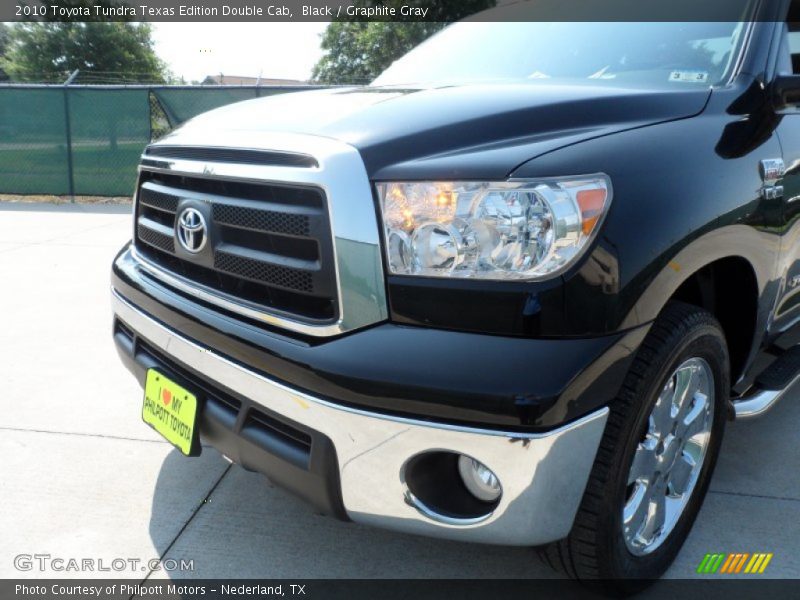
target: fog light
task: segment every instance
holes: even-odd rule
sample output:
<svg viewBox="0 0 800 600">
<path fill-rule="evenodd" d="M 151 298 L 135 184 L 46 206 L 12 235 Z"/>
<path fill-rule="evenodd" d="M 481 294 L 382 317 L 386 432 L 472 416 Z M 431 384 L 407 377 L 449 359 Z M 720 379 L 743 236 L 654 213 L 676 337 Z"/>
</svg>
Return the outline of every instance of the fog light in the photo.
<svg viewBox="0 0 800 600">
<path fill-rule="evenodd" d="M 461 477 L 466 487 L 470 493 L 478 499 L 484 502 L 494 502 L 498 500 L 502 492 L 501 486 L 499 481 L 495 474 L 487 467 L 478 461 L 465 455 L 460 455 L 458 461 L 458 469 Z"/>
</svg>

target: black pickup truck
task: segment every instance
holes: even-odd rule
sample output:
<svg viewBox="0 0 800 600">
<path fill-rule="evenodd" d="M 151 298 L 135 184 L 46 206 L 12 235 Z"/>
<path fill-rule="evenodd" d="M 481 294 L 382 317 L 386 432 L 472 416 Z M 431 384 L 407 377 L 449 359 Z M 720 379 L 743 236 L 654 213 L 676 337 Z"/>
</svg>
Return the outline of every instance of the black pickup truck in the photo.
<svg viewBox="0 0 800 600">
<path fill-rule="evenodd" d="M 135 196 L 134 236 L 113 262 L 114 338 L 123 361 L 145 387 L 142 418 L 189 456 L 199 453 L 201 440 L 245 468 L 260 472 L 332 516 L 401 531 L 482 543 L 537 546 L 573 576 L 629 591 L 662 574 L 677 554 L 695 520 L 711 479 L 727 421 L 760 415 L 784 394 L 800 370 L 797 333 L 800 310 L 800 50 L 800 1 L 750 2 L 740 22 L 463 22 L 450 26 L 399 60 L 368 86 L 292 93 L 236 104 L 203 115 L 144 150 Z"/>
</svg>

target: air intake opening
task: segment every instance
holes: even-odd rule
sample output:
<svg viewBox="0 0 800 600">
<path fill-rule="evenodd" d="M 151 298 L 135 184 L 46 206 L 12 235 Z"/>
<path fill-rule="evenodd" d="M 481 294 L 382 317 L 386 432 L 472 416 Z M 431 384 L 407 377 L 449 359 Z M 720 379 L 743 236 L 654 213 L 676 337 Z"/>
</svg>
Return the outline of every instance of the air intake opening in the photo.
<svg viewBox="0 0 800 600">
<path fill-rule="evenodd" d="M 249 413 L 242 429 L 242 436 L 247 440 L 304 470 L 309 470 L 312 445 L 312 440 L 311 436 L 291 425 L 256 409 L 252 409 Z"/>
</svg>

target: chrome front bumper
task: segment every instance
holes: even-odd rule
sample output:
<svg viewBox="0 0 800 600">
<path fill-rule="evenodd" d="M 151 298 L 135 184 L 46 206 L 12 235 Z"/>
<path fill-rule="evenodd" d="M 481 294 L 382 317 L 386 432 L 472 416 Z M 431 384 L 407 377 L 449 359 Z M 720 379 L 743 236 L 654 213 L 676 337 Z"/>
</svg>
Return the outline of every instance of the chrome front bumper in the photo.
<svg viewBox="0 0 800 600">
<path fill-rule="evenodd" d="M 571 529 L 603 432 L 608 412 L 605 408 L 568 425 L 545 433 L 528 434 L 504 432 L 420 421 L 343 407 L 290 388 L 247 369 L 165 327 L 129 303 L 114 291 L 112 301 L 114 314 L 138 335 L 166 356 L 286 418 L 325 435 L 333 442 L 338 462 L 343 505 L 352 521 L 410 533 L 475 542 L 509 545 L 538 545 L 564 538 Z M 450 451 L 469 455 L 491 468 L 502 484 L 503 493 L 498 505 L 487 515 L 479 519 L 462 520 L 449 518 L 427 507 L 411 494 L 404 483 L 404 469 L 410 458 L 431 450 Z"/>
</svg>

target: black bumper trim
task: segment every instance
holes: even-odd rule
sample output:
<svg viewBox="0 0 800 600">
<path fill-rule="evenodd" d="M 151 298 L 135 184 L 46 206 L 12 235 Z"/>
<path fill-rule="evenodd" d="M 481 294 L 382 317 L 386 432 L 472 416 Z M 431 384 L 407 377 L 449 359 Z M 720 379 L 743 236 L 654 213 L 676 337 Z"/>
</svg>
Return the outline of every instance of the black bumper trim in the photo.
<svg viewBox="0 0 800 600">
<path fill-rule="evenodd" d="M 145 340 L 136 335 L 126 324 L 115 317 L 114 328 L 114 340 L 119 354 L 126 367 L 143 386 L 148 369 L 156 369 L 185 386 L 197 394 L 201 404 L 199 422 L 201 442 L 208 444 L 248 470 L 263 474 L 276 484 L 305 499 L 321 512 L 343 520 L 348 520 L 342 501 L 336 452 L 331 440 L 324 435 L 269 411 L 247 399 L 222 388 L 199 373 L 158 352 Z"/>
</svg>

